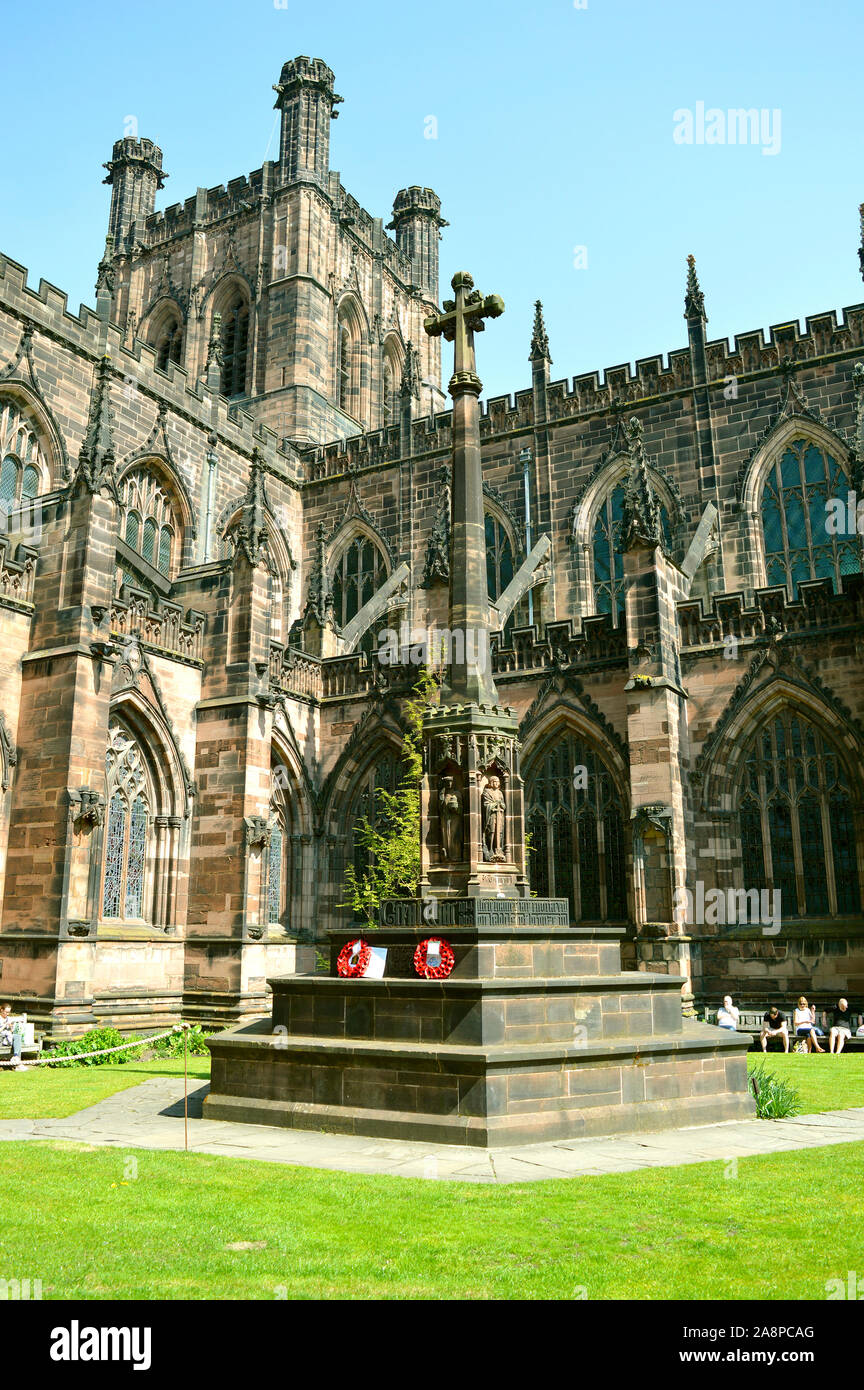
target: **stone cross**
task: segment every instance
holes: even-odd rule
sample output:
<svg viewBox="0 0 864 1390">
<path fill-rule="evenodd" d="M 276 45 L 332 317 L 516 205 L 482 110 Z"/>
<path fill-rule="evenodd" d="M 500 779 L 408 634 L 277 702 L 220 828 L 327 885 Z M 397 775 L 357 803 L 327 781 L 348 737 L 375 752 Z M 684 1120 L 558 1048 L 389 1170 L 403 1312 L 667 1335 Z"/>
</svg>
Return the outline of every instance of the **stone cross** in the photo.
<svg viewBox="0 0 864 1390">
<path fill-rule="evenodd" d="M 485 329 L 484 318 L 498 318 L 504 311 L 504 301 L 497 295 L 483 296 L 473 288 L 473 279 L 468 272 L 458 272 L 451 282 L 456 295 L 456 301 L 443 300 L 443 313 L 429 317 L 424 322 L 425 331 L 431 336 L 442 336 L 448 341 L 455 342 L 454 357 L 454 375 L 450 385 L 452 395 L 454 384 L 476 384 L 479 394 L 482 384 L 477 377 L 473 335 Z"/>
<path fill-rule="evenodd" d="M 482 384 L 476 372 L 474 334 L 485 329 L 484 319 L 500 317 L 505 307 L 499 295 L 485 296 L 473 289 L 473 278 L 466 272 L 458 272 L 452 281 L 456 301 L 444 301 L 443 311 L 424 320 L 426 333 L 454 342 L 454 371 L 448 387 L 453 400 L 453 470 L 450 569 L 450 599 L 447 668 L 441 701 L 495 707 L 499 702 L 492 677 L 489 644 L 489 599 L 486 574 L 486 551 L 479 422 L 479 398 Z"/>
</svg>

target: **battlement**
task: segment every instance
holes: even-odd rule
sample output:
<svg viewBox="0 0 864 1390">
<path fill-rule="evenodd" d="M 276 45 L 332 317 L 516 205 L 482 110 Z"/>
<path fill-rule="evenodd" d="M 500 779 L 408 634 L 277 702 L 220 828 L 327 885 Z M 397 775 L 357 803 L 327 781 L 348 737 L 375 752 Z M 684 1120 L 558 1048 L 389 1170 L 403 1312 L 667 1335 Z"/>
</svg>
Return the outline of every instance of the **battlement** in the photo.
<svg viewBox="0 0 864 1390">
<path fill-rule="evenodd" d="M 785 585 L 756 590 L 753 604 L 748 608 L 742 593 L 713 595 L 710 611 L 706 611 L 699 600 L 682 602 L 677 605 L 682 651 L 695 655 L 700 648 L 717 647 L 732 638 L 744 641 L 783 633 L 824 632 L 834 628 L 864 625 L 864 575 L 855 574 L 844 577 L 843 591 L 835 592 L 831 579 L 801 582 L 797 601 L 790 600 Z"/>
<path fill-rule="evenodd" d="M 284 98 L 291 96 L 300 85 L 315 85 L 325 92 L 332 94 L 334 90 L 335 75 L 323 60 L 302 55 L 284 63 L 280 75 L 279 83 L 273 86 L 278 95 L 276 106 L 280 106 Z"/>
<path fill-rule="evenodd" d="M 269 462 L 281 464 L 292 481 L 300 474 L 299 458 L 292 446 L 284 444 L 270 427 L 256 424 L 251 414 L 224 397 L 212 392 L 203 381 L 190 380 L 184 367 L 171 363 L 166 372 L 156 366 L 156 349 L 136 337 L 128 348 L 123 342 L 120 326 L 100 319 L 94 310 L 82 304 L 76 317 L 68 311 L 66 294 L 42 278 L 36 292 L 28 284 L 28 269 L 0 253 L 0 313 L 6 307 L 16 319 L 31 321 L 36 328 L 67 347 L 77 358 L 88 358 L 93 364 L 107 356 L 117 374 L 133 388 L 139 387 L 193 419 L 207 433 L 213 432 L 240 453 L 249 457 L 256 444 Z"/>
</svg>

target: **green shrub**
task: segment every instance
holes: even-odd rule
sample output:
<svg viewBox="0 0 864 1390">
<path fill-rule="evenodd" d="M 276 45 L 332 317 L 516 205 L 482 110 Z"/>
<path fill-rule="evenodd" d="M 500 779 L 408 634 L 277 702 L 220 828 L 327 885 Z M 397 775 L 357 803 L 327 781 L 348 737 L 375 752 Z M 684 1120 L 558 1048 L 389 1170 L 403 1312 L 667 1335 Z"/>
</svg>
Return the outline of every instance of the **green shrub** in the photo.
<svg viewBox="0 0 864 1390">
<path fill-rule="evenodd" d="M 142 1049 L 138 1047 L 130 1047 L 121 1052 L 92 1057 L 84 1055 L 102 1049 L 116 1047 L 128 1041 L 117 1029 L 109 1027 L 91 1029 L 80 1038 L 60 1043 L 50 1049 L 51 1066 L 95 1066 L 126 1062 L 140 1058 Z"/>
<path fill-rule="evenodd" d="M 184 1053 L 183 1031 L 178 1028 L 168 1036 L 161 1039 L 152 1045 L 148 1050 L 154 1057 L 182 1057 Z M 194 1025 L 186 1030 L 186 1046 L 188 1055 L 208 1055 L 208 1050 L 205 1039 L 210 1035 L 204 1032 L 200 1025 Z"/>
<path fill-rule="evenodd" d="M 758 1118 L 787 1118 L 801 1113 L 802 1103 L 797 1090 L 787 1081 L 768 1071 L 764 1063 L 760 1064 L 750 1072 L 749 1080 L 756 1102 Z"/>
</svg>

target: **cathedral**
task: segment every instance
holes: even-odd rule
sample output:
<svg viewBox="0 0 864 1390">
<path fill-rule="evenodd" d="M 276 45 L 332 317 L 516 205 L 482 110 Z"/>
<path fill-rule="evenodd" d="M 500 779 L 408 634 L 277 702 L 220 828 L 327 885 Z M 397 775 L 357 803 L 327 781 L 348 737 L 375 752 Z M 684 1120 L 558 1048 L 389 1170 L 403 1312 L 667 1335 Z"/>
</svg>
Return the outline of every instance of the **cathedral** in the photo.
<svg viewBox="0 0 864 1390">
<path fill-rule="evenodd" d="M 282 123 L 278 160 L 155 212 L 164 154 L 147 138 L 118 139 L 106 166 L 111 208 L 93 308 L 70 312 L 63 292 L 0 255 L 0 909 L 1 993 L 56 1039 L 102 1024 L 143 1031 L 184 1018 L 219 1027 L 270 1012 L 269 978 L 313 969 L 327 929 L 346 924 L 344 871 L 367 864 L 354 826 L 397 779 L 416 636 L 448 625 L 451 418 L 442 384 L 441 342 L 423 327 L 439 307 L 440 198 L 419 185 L 397 191 L 388 221 L 364 211 L 330 167 L 329 128 L 340 100 L 325 62 L 301 56 L 284 64 L 274 89 Z M 500 699 L 518 718 L 531 892 L 568 900 L 571 923 L 626 927 L 625 966 L 679 976 L 685 1009 L 733 992 L 738 1002 L 864 1000 L 864 369 L 864 304 L 713 341 L 693 257 L 682 270 L 686 345 L 637 363 L 555 380 L 541 304 L 525 330 L 529 370 L 514 394 L 485 401 L 481 430 L 492 670 Z"/>
</svg>

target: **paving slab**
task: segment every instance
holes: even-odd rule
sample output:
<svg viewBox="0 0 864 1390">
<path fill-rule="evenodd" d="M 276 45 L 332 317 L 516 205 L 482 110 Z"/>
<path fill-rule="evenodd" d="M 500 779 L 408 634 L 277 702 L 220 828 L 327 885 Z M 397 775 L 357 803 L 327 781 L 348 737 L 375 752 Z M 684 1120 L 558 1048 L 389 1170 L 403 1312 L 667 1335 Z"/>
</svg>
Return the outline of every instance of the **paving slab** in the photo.
<svg viewBox="0 0 864 1390">
<path fill-rule="evenodd" d="M 382 1139 L 203 1119 L 201 1105 L 208 1088 L 198 1086 L 189 1096 L 189 1147 L 192 1152 L 351 1173 L 388 1175 L 424 1180 L 498 1184 L 592 1176 L 687 1164 L 864 1141 L 864 1108 L 838 1110 L 774 1121 L 750 1119 L 636 1135 L 584 1138 L 485 1150 L 464 1146 Z M 183 1078 L 150 1078 L 64 1119 L 14 1119 L 0 1121 L 0 1140 L 66 1140 L 98 1146 L 173 1151 L 184 1151 Z"/>
</svg>

